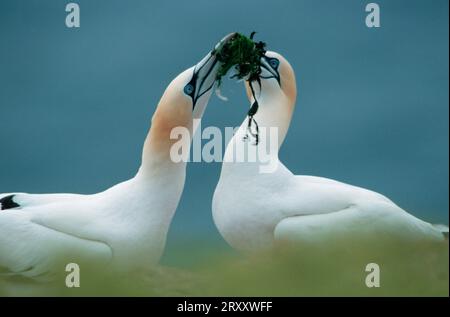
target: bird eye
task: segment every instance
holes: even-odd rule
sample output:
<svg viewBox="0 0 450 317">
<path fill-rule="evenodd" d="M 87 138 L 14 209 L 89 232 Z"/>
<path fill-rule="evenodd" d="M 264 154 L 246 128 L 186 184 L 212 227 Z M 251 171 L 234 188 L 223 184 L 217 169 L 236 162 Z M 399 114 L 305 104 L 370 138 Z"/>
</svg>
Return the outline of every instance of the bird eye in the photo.
<svg viewBox="0 0 450 317">
<path fill-rule="evenodd" d="M 269 63 L 272 68 L 276 69 L 279 65 L 279 60 L 275 58 L 273 58 L 269 60 Z"/>
<path fill-rule="evenodd" d="M 194 89 L 193 85 L 192 84 L 188 84 L 184 87 L 184 91 L 187 95 L 191 95 L 193 93 Z"/>
</svg>

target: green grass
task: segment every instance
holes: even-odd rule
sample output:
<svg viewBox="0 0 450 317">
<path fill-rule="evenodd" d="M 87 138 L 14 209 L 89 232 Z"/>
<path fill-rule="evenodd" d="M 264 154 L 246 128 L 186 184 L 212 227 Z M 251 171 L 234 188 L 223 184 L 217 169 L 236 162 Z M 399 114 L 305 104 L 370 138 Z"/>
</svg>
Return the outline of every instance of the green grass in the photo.
<svg viewBox="0 0 450 317">
<path fill-rule="evenodd" d="M 245 257 L 226 251 L 220 252 L 213 246 L 204 245 L 196 255 L 198 262 L 176 266 L 177 258 L 181 261 L 190 251 L 196 249 L 197 243 L 191 245 L 183 244 L 178 256 L 172 256 L 171 266 L 160 266 L 148 272 L 135 272 L 124 275 L 105 273 L 101 268 L 81 267 L 81 287 L 69 289 L 64 286 L 64 275 L 59 276 L 56 284 L 34 289 L 34 285 L 25 285 L 19 295 L 36 296 L 172 296 L 445 296 L 449 296 L 448 253 L 448 243 L 441 245 L 390 246 L 368 247 L 360 248 L 334 245 L 330 248 L 294 247 L 284 247 L 279 250 Z M 380 265 L 380 288 L 368 288 L 365 284 L 366 275 L 365 266 L 372 261 Z"/>
</svg>

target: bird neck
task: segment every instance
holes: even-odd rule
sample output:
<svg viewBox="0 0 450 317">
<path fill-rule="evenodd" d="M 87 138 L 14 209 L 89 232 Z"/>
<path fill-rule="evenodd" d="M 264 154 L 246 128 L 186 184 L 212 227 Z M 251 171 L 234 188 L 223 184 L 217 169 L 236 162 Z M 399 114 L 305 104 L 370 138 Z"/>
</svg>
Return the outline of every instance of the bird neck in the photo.
<svg viewBox="0 0 450 317">
<path fill-rule="evenodd" d="M 278 157 L 278 152 L 285 138 L 288 131 L 293 111 L 293 107 L 287 107 L 288 99 L 282 95 L 274 97 L 263 95 L 257 98 L 259 105 L 258 110 L 253 118 L 254 120 L 249 127 L 254 134 L 257 125 L 259 130 L 258 137 L 258 146 L 254 145 L 256 140 L 248 131 L 249 123 L 249 116 L 245 119 L 227 147 L 225 154 L 225 161 L 230 162 L 236 162 L 237 156 L 242 157 L 243 153 L 238 153 L 244 151 L 247 158 L 250 152 L 256 150 L 251 148 L 256 148 L 259 154 L 261 150 L 274 159 Z M 261 163 L 257 158 L 256 163 Z M 251 100 L 252 105 L 255 100 Z"/>
<path fill-rule="evenodd" d="M 258 125 L 259 128 L 265 130 L 269 133 L 271 128 L 277 130 L 278 139 L 277 144 L 278 151 L 279 150 L 284 141 L 288 131 L 293 113 L 293 106 L 291 106 L 287 97 L 282 94 L 276 95 L 270 94 L 272 95 L 262 95 L 257 99 L 259 104 L 258 110 L 254 117 L 254 119 Z M 268 136 L 265 138 L 261 138 L 261 143 L 267 142 Z"/>
<path fill-rule="evenodd" d="M 142 161 L 139 174 L 144 175 L 154 175 L 155 172 L 177 167 L 184 170 L 186 162 L 182 161 L 174 161 L 171 156 L 171 148 L 176 143 L 182 142 L 183 149 L 189 149 L 191 140 L 193 120 L 191 107 L 170 102 L 161 101 L 154 114 L 151 121 L 151 126 L 143 147 Z M 171 139 L 171 132 L 176 128 L 181 128 L 189 131 L 189 137 L 181 138 L 176 133 Z"/>
</svg>

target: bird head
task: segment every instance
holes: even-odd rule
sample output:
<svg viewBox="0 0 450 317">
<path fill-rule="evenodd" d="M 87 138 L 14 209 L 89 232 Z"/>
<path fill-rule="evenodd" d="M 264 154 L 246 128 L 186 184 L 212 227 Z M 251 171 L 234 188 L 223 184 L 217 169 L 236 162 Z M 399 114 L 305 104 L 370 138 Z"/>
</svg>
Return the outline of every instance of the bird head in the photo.
<svg viewBox="0 0 450 317">
<path fill-rule="evenodd" d="M 260 85 L 254 81 L 251 84 L 255 92 L 255 96 L 265 100 L 270 100 L 282 98 L 285 100 L 288 107 L 292 108 L 295 104 L 297 92 L 295 74 L 293 69 L 289 62 L 280 54 L 272 51 L 267 51 L 261 59 L 261 72 L 259 76 L 260 80 Z M 249 97 L 250 101 L 253 97 L 250 86 L 251 85 L 247 81 L 246 85 L 248 97 Z"/>
<path fill-rule="evenodd" d="M 231 33 L 225 37 L 202 59 L 195 65 L 185 70 L 173 79 L 166 89 L 160 100 L 156 110 L 152 118 L 152 126 L 145 146 L 144 153 L 153 153 L 147 157 L 155 157 L 155 153 L 162 153 L 163 156 L 167 156 L 172 145 L 177 141 L 171 138 L 171 134 L 175 128 L 188 128 L 191 137 L 199 125 L 199 120 L 192 120 L 201 118 L 211 96 L 217 77 L 217 73 L 222 64 L 217 57 L 217 51 L 230 40 L 233 38 L 235 33 Z M 186 140 L 187 146 L 190 142 L 190 138 Z"/>
<path fill-rule="evenodd" d="M 213 49 L 202 59 L 195 65 L 187 69 L 178 75 L 168 86 L 161 100 L 177 106 L 180 109 L 188 110 L 192 112 L 192 118 L 201 118 L 214 89 L 217 77 L 217 73 L 221 65 L 216 53 L 224 45 L 234 37 L 236 33 L 231 33 L 218 42 Z"/>
</svg>

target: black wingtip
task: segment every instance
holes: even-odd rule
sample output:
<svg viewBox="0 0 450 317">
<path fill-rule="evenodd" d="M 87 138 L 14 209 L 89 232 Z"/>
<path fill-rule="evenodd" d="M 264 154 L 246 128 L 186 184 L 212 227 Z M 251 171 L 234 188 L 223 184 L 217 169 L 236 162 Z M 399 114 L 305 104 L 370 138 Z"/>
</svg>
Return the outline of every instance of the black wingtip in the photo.
<svg viewBox="0 0 450 317">
<path fill-rule="evenodd" d="M 14 203 L 13 197 L 14 199 L 15 195 L 9 195 L 0 199 L 0 204 L 1 208 L 0 210 L 4 210 L 16 208 L 21 206 L 15 202 Z"/>
</svg>

